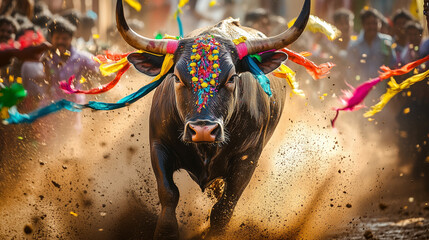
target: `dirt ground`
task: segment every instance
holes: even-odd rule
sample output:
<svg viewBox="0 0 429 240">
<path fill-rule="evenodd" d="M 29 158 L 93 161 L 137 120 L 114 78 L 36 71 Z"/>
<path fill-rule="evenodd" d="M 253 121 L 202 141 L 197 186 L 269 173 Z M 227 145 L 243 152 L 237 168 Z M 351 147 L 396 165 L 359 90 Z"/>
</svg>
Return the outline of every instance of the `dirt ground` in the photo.
<svg viewBox="0 0 429 240">
<path fill-rule="evenodd" d="M 429 199 L 422 183 L 426 180 L 410 181 L 410 170 L 399 167 L 397 156 L 398 152 L 394 132 L 380 120 L 370 122 L 363 120 L 359 114 L 341 114 L 336 129 L 330 128 L 330 119 L 335 113 L 330 109 L 337 104 L 335 95 L 318 104 L 294 96 L 289 98 L 281 121 L 274 135 L 263 152 L 255 173 L 238 204 L 226 234 L 219 235 L 219 239 L 429 239 Z M 160 209 L 154 175 L 151 169 L 147 125 L 151 100 L 151 95 L 127 108 L 109 112 L 83 111 L 82 116 L 82 129 L 78 131 L 70 124 L 75 114 L 64 112 L 57 116 L 44 119 L 30 126 L 2 126 L 0 169 L 0 239 L 151 239 Z M 197 239 L 209 226 L 208 216 L 215 200 L 199 189 L 186 172 L 181 171 L 173 176 L 181 194 L 177 212 L 181 239 Z M 126 77 L 105 101 L 112 101 L 137 89 L 145 79 Z"/>
<path fill-rule="evenodd" d="M 383 189 L 383 193 L 379 194 L 364 204 L 361 213 L 350 219 L 348 224 L 326 235 L 323 239 L 380 239 L 429 239 L 429 194 L 425 189 L 425 178 L 417 182 L 405 177 L 399 175 L 392 177 L 392 185 Z"/>
</svg>

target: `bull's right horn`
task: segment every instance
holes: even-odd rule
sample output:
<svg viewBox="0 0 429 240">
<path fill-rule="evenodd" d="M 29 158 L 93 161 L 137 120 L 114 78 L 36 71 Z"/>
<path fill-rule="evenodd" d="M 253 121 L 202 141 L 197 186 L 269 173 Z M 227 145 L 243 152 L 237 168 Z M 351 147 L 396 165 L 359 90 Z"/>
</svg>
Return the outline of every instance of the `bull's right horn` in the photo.
<svg viewBox="0 0 429 240">
<path fill-rule="evenodd" d="M 299 16 L 295 22 L 293 26 L 284 32 L 276 36 L 267 38 L 259 39 L 254 39 L 246 41 L 245 45 L 247 49 L 247 54 L 249 55 L 271 50 L 278 50 L 283 48 L 297 40 L 304 30 L 307 24 L 310 15 L 311 5 L 311 0 L 305 0 L 303 7 Z M 244 57 L 246 51 L 239 51 L 240 58 Z"/>
<path fill-rule="evenodd" d="M 139 50 L 142 50 L 154 53 L 164 55 L 168 53 L 173 54 L 177 48 L 178 44 L 178 40 L 164 39 L 150 39 L 142 36 L 138 34 L 129 27 L 127 23 L 124 15 L 123 4 L 123 0 L 117 0 L 116 12 L 116 16 L 117 28 L 120 33 L 125 41 L 131 46 Z"/>
</svg>

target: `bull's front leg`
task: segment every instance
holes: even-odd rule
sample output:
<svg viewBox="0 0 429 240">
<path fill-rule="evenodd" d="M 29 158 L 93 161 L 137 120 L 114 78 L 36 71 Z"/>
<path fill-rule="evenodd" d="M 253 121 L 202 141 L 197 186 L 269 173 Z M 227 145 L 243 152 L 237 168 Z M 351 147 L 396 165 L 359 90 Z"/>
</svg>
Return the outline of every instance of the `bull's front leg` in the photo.
<svg viewBox="0 0 429 240">
<path fill-rule="evenodd" d="M 179 191 L 173 180 L 173 174 L 176 169 L 174 165 L 174 162 L 167 150 L 162 144 L 156 143 L 151 143 L 151 156 L 152 166 L 156 177 L 158 189 L 158 193 L 162 209 L 159 217 L 157 223 L 154 236 L 154 239 L 179 239 L 178 225 L 175 212 L 179 199 Z"/>
<path fill-rule="evenodd" d="M 253 174 L 257 164 L 256 164 L 260 154 L 254 154 L 257 156 L 251 157 L 246 155 L 247 159 L 246 160 L 242 160 L 243 157 L 236 159 L 234 166 L 232 166 L 230 174 L 225 179 L 225 187 L 224 192 L 222 196 L 218 202 L 214 205 L 211 211 L 210 220 L 210 228 L 206 238 L 209 238 L 224 233 L 225 229 L 227 225 L 231 219 L 235 207 L 237 203 L 243 192 L 247 186 Z"/>
</svg>

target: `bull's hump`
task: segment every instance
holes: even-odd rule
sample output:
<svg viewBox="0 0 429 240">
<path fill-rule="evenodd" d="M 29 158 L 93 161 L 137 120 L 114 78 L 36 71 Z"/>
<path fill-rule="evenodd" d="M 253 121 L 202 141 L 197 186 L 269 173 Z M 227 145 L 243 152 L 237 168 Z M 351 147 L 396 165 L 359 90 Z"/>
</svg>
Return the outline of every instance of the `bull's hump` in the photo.
<svg viewBox="0 0 429 240">
<path fill-rule="evenodd" d="M 239 19 L 228 18 L 228 19 L 223 20 L 213 26 L 204 28 L 198 29 L 190 33 L 188 37 L 193 37 L 201 35 L 209 34 L 221 36 L 228 39 L 236 39 L 244 36 L 248 39 L 254 39 L 267 38 L 264 34 L 252 28 L 244 27 L 240 25 Z"/>
</svg>

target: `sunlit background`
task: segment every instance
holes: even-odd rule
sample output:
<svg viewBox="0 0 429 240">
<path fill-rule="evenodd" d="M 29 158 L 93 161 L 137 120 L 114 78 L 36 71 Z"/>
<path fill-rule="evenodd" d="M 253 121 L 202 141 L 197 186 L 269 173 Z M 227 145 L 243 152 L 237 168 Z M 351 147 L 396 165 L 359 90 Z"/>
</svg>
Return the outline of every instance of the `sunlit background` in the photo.
<svg viewBox="0 0 429 240">
<path fill-rule="evenodd" d="M 408 93 L 401 95 L 381 113 L 369 119 L 363 117 L 364 110 L 340 113 L 336 128 L 332 128 L 330 120 L 336 115 L 332 108 L 340 106 L 338 99 L 346 85 L 345 81 L 354 86 L 364 82 L 356 73 L 350 75 L 334 68 L 330 77 L 315 81 L 299 64 L 287 63 L 297 74 L 297 80 L 306 96 L 289 95 L 283 115 L 274 135 L 263 152 L 256 171 L 236 208 L 227 232 L 218 239 L 371 239 L 371 235 L 378 239 L 424 239 L 428 237 L 429 207 L 427 173 L 429 158 L 416 158 L 399 153 L 406 143 L 415 143 L 413 137 L 422 136 L 422 141 L 411 149 L 420 156 L 422 151 L 427 151 L 428 133 L 416 128 L 411 134 L 399 126 L 421 126 L 410 117 L 405 123 L 398 120 L 410 113 L 420 115 L 402 104 Z M 0 130 L 1 137 L 0 178 L 0 239 L 151 239 L 160 209 L 155 179 L 150 162 L 148 123 L 152 94 L 126 108 L 107 112 L 83 110 L 79 130 L 71 126 L 75 113 L 64 112 L 41 119 L 30 125 L 2 126 Z M 191 1 L 182 8 L 181 18 L 185 35 L 197 28 L 213 25 L 227 17 L 241 18 L 242 25 L 247 12 L 263 7 L 271 16 L 281 16 L 260 30 L 270 36 L 286 29 L 287 22 L 298 15 L 304 1 L 298 0 L 268 1 L 248 0 Z M 115 27 L 115 0 L 45 0 L 49 10 L 55 15 L 71 9 L 96 20 L 91 32 L 96 48 L 90 49 L 93 54 L 103 54 L 106 49 L 122 54 L 132 50 L 121 38 Z M 189 239 L 203 233 L 209 225 L 208 217 L 215 200 L 210 191 L 202 193 L 198 185 L 183 170 L 173 175 L 181 194 L 177 213 L 181 238 Z M 158 34 L 180 35 L 175 17 L 178 1 L 159 0 L 124 1 L 127 20 L 136 31 L 148 37 L 154 37 Z M 366 7 L 376 8 L 388 19 L 398 9 L 407 9 L 424 28 L 423 41 L 428 35 L 422 13 L 423 0 L 313 0 L 312 14 L 332 24 L 334 11 L 343 7 L 355 14 L 354 35 L 361 31 L 359 12 Z M 151 79 L 133 69 L 127 72 L 117 86 L 110 92 L 87 98 L 109 102 L 113 102 L 135 91 Z M 319 64 L 330 61 L 338 65 L 340 60 L 324 53 L 324 35 L 306 32 L 298 42 L 290 46 L 291 50 L 312 52 L 308 58 Z M 416 89 L 428 89 L 427 79 L 409 90 L 411 97 Z M 365 101 L 367 106 L 375 105 L 380 94 L 376 94 Z M 0 6 L 5 9 L 16 0 L 2 0 Z M 28 15 L 31 19 L 35 15 L 30 11 Z"/>
</svg>

